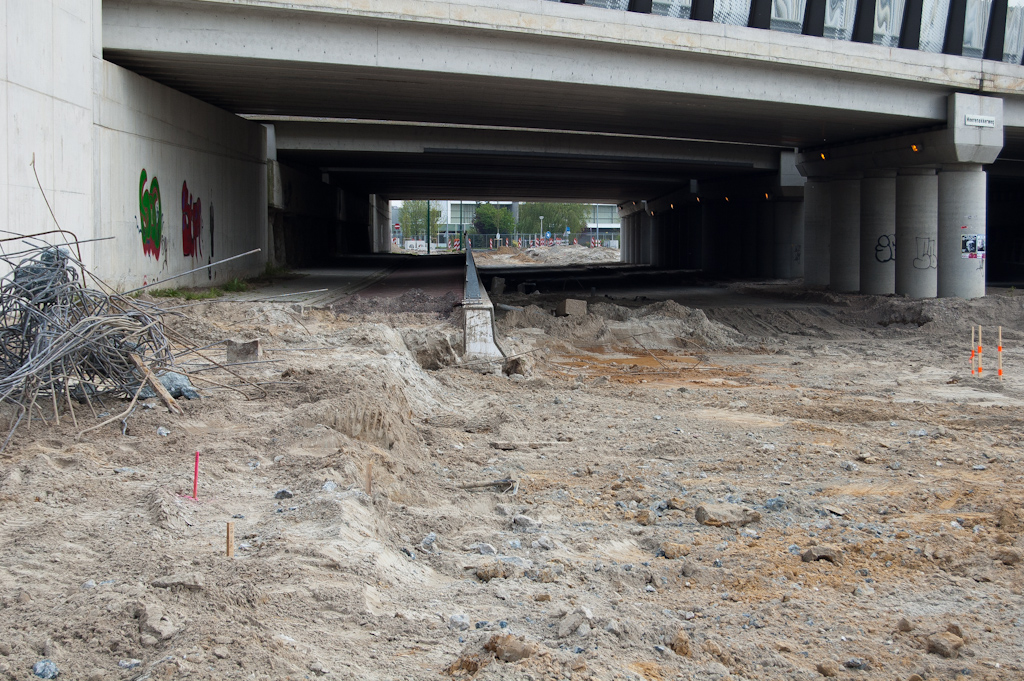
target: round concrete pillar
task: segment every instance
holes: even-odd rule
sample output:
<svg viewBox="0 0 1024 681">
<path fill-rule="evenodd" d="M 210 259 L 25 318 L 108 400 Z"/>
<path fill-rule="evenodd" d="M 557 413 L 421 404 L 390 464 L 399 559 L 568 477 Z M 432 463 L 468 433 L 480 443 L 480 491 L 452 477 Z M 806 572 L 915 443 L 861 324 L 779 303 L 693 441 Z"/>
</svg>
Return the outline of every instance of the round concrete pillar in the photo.
<svg viewBox="0 0 1024 681">
<path fill-rule="evenodd" d="M 895 267 L 895 294 L 917 298 L 936 298 L 937 286 L 936 268 L 937 260 L 938 182 L 935 170 L 931 168 L 906 168 L 900 170 L 896 180 L 895 241 L 897 245 Z"/>
<path fill-rule="evenodd" d="M 772 203 L 766 201 L 756 205 L 756 273 L 758 278 L 768 278 L 777 276 L 774 266 L 775 218 L 774 208 Z"/>
<path fill-rule="evenodd" d="M 772 204 L 775 214 L 774 272 L 775 276 L 784 279 L 792 279 L 801 277 L 804 273 L 803 248 L 804 204 L 798 201 L 777 201 Z"/>
<path fill-rule="evenodd" d="M 804 189 L 804 282 L 806 287 L 817 287 L 828 286 L 830 282 L 831 202 L 831 188 L 828 180 L 821 178 L 807 178 Z"/>
<path fill-rule="evenodd" d="M 887 295 L 895 292 L 895 250 L 896 170 L 886 171 L 873 171 L 861 180 L 860 211 L 860 290 L 864 294 Z"/>
<path fill-rule="evenodd" d="M 967 299 L 985 296 L 985 267 L 987 251 L 986 234 L 987 209 L 986 184 L 987 177 L 980 164 L 957 164 L 942 167 L 938 176 L 938 245 L 937 291 L 938 297 L 959 297 Z"/>
<path fill-rule="evenodd" d="M 628 244 L 631 227 L 631 221 L 629 216 L 620 218 L 620 232 L 619 236 L 620 258 L 620 263 L 628 264 L 630 261 L 629 249 Z"/>
<path fill-rule="evenodd" d="M 829 288 L 839 292 L 858 292 L 860 287 L 860 179 L 846 178 L 831 181 L 831 208 L 830 275 Z"/>
</svg>

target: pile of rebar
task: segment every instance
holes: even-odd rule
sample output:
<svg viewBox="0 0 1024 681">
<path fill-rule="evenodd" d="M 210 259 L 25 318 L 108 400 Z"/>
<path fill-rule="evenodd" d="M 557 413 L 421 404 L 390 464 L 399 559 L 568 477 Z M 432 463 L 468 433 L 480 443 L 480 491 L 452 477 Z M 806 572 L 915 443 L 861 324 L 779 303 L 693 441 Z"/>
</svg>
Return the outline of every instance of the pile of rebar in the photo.
<svg viewBox="0 0 1024 681">
<path fill-rule="evenodd" d="M 0 449 L 4 449 L 21 422 L 34 416 L 46 419 L 44 407 L 59 424 L 61 403 L 67 406 L 74 421 L 74 403 L 85 403 L 96 414 L 94 401 L 106 396 L 136 400 L 147 378 L 140 364 L 156 369 L 174 366 L 174 357 L 160 321 L 161 309 L 141 301 L 87 287 L 83 280 L 87 272 L 65 247 L 45 246 L 0 257 L 8 272 L 0 280 L 0 403 L 14 406 L 9 434 Z"/>
</svg>

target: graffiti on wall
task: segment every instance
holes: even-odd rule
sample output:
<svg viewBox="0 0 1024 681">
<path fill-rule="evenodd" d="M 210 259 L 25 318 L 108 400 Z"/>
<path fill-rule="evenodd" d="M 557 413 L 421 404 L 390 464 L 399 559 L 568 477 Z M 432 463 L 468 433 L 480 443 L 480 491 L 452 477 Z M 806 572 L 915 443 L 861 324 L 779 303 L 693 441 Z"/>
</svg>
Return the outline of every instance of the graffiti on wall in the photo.
<svg viewBox="0 0 1024 681">
<path fill-rule="evenodd" d="M 197 196 L 193 202 L 192 196 L 188 190 L 187 182 L 183 182 L 182 193 L 182 220 L 183 242 L 183 256 L 195 258 L 201 256 L 201 243 L 202 221 L 201 201 Z"/>
<path fill-rule="evenodd" d="M 927 237 L 915 237 L 916 243 L 916 256 L 913 262 L 914 269 L 937 269 L 936 240 Z"/>
<path fill-rule="evenodd" d="M 209 211 L 209 223 L 210 243 L 208 260 L 208 264 L 213 263 L 214 249 L 214 230 L 215 226 L 214 217 L 214 205 L 211 203 Z M 212 266 L 208 270 L 208 276 L 211 281 L 213 278 Z"/>
<path fill-rule="evenodd" d="M 149 255 L 159 260 L 162 241 L 163 214 L 158 179 L 154 176 L 147 187 L 147 171 L 142 168 L 139 184 L 139 198 L 140 224 L 137 228 L 141 235 L 144 255 Z"/>
<path fill-rule="evenodd" d="M 878 237 L 874 248 L 876 261 L 880 263 L 887 263 L 895 260 L 895 255 L 896 239 L 894 234 L 883 234 Z"/>
</svg>

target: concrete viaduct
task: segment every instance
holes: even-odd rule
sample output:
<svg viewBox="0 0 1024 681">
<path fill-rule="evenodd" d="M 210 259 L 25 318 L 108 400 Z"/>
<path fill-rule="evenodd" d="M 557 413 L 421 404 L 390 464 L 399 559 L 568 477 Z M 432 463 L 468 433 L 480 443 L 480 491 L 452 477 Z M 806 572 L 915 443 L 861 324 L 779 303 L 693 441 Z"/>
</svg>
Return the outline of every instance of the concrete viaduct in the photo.
<svg viewBox="0 0 1024 681">
<path fill-rule="evenodd" d="M 457 197 L 480 198 L 614 200 L 621 206 L 624 262 L 723 275 L 804 277 L 808 286 L 919 297 L 984 295 L 986 274 L 1006 280 L 1024 275 L 1024 239 L 1018 219 L 1024 171 L 1024 13 L 1019 0 L 907 0 L 895 15 L 889 0 L 807 1 L 801 14 L 779 0 L 588 0 L 582 3 L 532 0 L 3 0 L 5 25 L 3 117 L 8 123 L 0 182 L 0 209 L 15 232 L 43 231 L 52 224 L 34 176 L 53 203 L 58 221 L 84 238 L 114 236 L 87 249 L 89 263 L 118 286 L 131 287 L 259 246 L 265 258 L 301 265 L 336 254 L 386 251 L 390 247 L 388 199 Z M 196 274 L 191 283 L 216 282 L 263 266 L 253 260 Z"/>
</svg>

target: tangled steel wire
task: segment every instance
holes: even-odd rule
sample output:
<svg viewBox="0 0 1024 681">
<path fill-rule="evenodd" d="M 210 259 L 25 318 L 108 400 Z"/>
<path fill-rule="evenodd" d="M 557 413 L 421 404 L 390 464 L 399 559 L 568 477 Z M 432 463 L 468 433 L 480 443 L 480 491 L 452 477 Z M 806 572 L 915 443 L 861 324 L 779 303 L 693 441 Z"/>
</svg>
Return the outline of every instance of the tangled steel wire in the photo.
<svg viewBox="0 0 1024 681">
<path fill-rule="evenodd" d="M 5 448 L 19 425 L 27 417 L 30 422 L 34 409 L 43 419 L 42 405 L 49 403 L 59 424 L 58 402 L 65 402 L 76 424 L 73 401 L 87 403 L 94 413 L 93 400 L 105 396 L 136 399 L 143 387 L 145 375 L 138 360 L 149 366 L 164 368 L 173 366 L 173 354 L 159 319 L 161 310 L 142 302 L 88 288 L 83 281 L 86 272 L 67 250 L 49 245 L 10 255 L 0 255 L 0 259 L 10 270 L 0 281 L 0 403 L 15 407 L 9 434 L 0 449 Z"/>
</svg>

